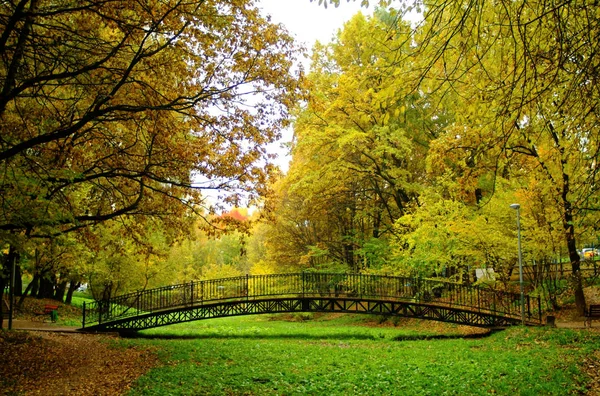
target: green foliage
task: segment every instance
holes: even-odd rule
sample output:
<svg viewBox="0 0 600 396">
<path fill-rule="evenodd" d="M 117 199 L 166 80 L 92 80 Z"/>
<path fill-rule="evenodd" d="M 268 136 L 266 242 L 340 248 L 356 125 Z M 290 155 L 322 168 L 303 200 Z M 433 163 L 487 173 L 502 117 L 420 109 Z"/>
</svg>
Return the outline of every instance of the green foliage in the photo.
<svg viewBox="0 0 600 396">
<path fill-rule="evenodd" d="M 555 4 L 521 1 L 509 3 L 435 0 L 428 3 L 384 2 L 371 18 L 358 15 L 346 24 L 333 43 L 314 46 L 312 73 L 307 77 L 310 99 L 297 118 L 293 163 L 280 191 L 285 220 L 276 223 L 277 232 L 302 229 L 302 238 L 288 238 L 297 256 L 307 254 L 306 246 L 320 246 L 333 260 L 347 264 L 352 270 L 378 270 L 405 274 L 420 273 L 426 276 L 443 272 L 462 278 L 475 268 L 494 268 L 498 280 L 506 285 L 516 263 L 514 214 L 507 205 L 520 202 L 525 262 L 548 263 L 567 256 L 575 274 L 581 266 L 577 248 L 598 242 L 598 228 L 600 128 L 597 104 L 600 99 L 597 67 L 600 51 L 596 39 L 600 31 L 596 3 L 586 1 Z M 371 257 L 370 238 L 387 241 L 392 254 L 382 251 Z M 423 15 L 420 22 L 411 26 L 402 20 L 405 12 L 413 8 Z M 574 289 L 576 304 L 582 313 L 586 301 L 577 275 Z M 555 302 L 558 287 L 546 287 L 548 299 Z M 340 0 L 318 2 L 339 6 Z M 308 264 L 315 267 L 316 254 Z M 398 5 L 398 10 L 387 8 L 390 4 Z"/>
<path fill-rule="evenodd" d="M 128 218 L 124 218 L 119 221 L 108 221 L 88 229 L 88 236 L 95 236 L 88 241 L 93 253 L 92 264 L 86 277 L 89 284 L 89 288 L 95 299 L 109 298 L 116 295 L 123 294 L 136 290 L 161 286 L 171 283 L 173 279 L 170 270 L 164 265 L 170 246 L 169 236 L 161 227 L 162 223 L 142 220 L 134 221 Z"/>
<path fill-rule="evenodd" d="M 279 196 L 275 206 L 272 251 L 290 251 L 287 257 L 276 256 L 282 266 L 299 265 L 288 261 L 302 259 L 300 263 L 311 268 L 328 265 L 333 261 L 341 263 L 353 271 L 382 266 L 385 262 L 387 241 L 392 234 L 394 221 L 416 204 L 416 200 L 423 187 L 421 182 L 425 172 L 425 160 L 429 142 L 446 122 L 446 114 L 433 109 L 427 98 L 408 89 L 412 74 L 411 63 L 398 62 L 410 53 L 410 26 L 393 10 L 380 10 L 373 16 L 367 18 L 360 14 L 351 19 L 333 42 L 327 45 L 316 44 L 313 51 L 313 62 L 307 82 L 311 95 L 306 106 L 300 110 L 294 125 L 296 139 L 292 149 L 293 159 L 288 173 L 276 187 Z M 314 254 L 315 247 L 326 254 Z"/>
<path fill-rule="evenodd" d="M 496 274 L 496 279 L 506 283 L 517 265 L 516 232 L 516 213 L 509 208 L 509 204 L 516 200 L 511 189 L 503 189 L 499 187 L 492 198 L 480 206 L 469 205 L 456 199 L 446 198 L 430 189 L 420 197 L 421 205 L 414 212 L 399 219 L 396 226 L 399 237 L 395 244 L 393 271 L 407 273 L 419 273 L 424 276 L 441 275 L 447 276 L 454 275 L 458 282 L 474 268 L 493 268 Z M 522 221 L 522 234 L 525 241 L 524 260 L 534 257 L 536 245 L 530 243 L 529 221 Z"/>
<path fill-rule="evenodd" d="M 248 239 L 247 235 L 235 231 L 217 236 L 210 236 L 198 229 L 194 235 L 177 241 L 169 250 L 168 256 L 165 260 L 164 267 L 168 269 L 172 275 L 171 283 L 182 283 L 192 280 L 238 276 L 250 272 L 250 263 L 246 254 L 246 243 Z"/>
<path fill-rule="evenodd" d="M 359 263 L 358 266 L 364 270 L 372 269 L 375 270 L 385 268 L 390 256 L 390 248 L 388 240 L 383 238 L 370 238 L 363 241 L 358 245 L 360 246 L 356 251 L 357 259 Z"/>
<path fill-rule="evenodd" d="M 587 1 L 550 5 L 546 3 L 519 1 L 509 4 L 489 2 L 474 4 L 468 2 L 439 0 L 429 4 L 415 40 L 421 44 L 414 55 L 423 65 L 420 89 L 440 92 L 454 100 L 443 103 L 456 114 L 454 121 L 431 147 L 429 161 L 436 174 L 451 172 L 465 194 L 463 200 L 474 199 L 477 203 L 494 193 L 499 177 L 518 182 L 513 184 L 525 217 L 529 218 L 536 229 L 529 235 L 539 255 L 567 251 L 574 273 L 580 269 L 577 238 L 585 240 L 595 239 L 597 218 L 596 209 L 600 194 L 597 167 L 600 137 L 600 126 L 597 109 L 600 92 L 596 83 L 599 49 L 593 39 L 600 31 L 597 14 L 588 12 L 597 5 Z M 586 303 L 580 280 L 573 291 L 581 314 Z"/>
</svg>

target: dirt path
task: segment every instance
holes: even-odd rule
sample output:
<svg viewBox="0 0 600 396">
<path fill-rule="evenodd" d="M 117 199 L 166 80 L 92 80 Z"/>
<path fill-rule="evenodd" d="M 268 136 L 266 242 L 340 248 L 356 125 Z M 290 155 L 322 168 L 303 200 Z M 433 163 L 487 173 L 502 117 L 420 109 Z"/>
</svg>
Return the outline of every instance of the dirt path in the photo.
<svg viewBox="0 0 600 396">
<path fill-rule="evenodd" d="M 154 351 L 148 349 L 116 347 L 113 337 L 105 335 L 80 334 L 45 331 L 13 331 L 0 333 L 0 362 L 4 363 L 0 368 L 0 388 L 4 394 L 29 395 L 120 395 L 128 391 L 135 380 L 157 364 L 157 359 Z"/>
</svg>

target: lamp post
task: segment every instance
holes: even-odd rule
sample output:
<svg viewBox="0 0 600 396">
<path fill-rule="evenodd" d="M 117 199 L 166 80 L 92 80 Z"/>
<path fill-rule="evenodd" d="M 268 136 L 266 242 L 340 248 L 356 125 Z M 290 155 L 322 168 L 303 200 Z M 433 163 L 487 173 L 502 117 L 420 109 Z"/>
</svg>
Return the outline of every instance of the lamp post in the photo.
<svg viewBox="0 0 600 396">
<path fill-rule="evenodd" d="M 525 325 L 525 310 L 524 297 L 523 274 L 522 257 L 521 238 L 520 215 L 520 204 L 515 203 L 510 205 L 510 209 L 511 208 L 516 210 L 517 218 L 518 243 L 518 252 L 519 274 L 520 291 L 521 307 L 521 316 L 522 324 Z"/>
</svg>

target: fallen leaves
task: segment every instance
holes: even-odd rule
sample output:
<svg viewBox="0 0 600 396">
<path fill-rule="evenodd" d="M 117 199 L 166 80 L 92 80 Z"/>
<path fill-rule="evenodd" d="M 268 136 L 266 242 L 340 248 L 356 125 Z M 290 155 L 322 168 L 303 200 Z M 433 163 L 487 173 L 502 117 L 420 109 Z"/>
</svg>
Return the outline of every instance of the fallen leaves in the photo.
<svg viewBox="0 0 600 396">
<path fill-rule="evenodd" d="M 0 331 L 0 384 L 4 392 L 8 393 L 33 395 L 37 394 L 102 395 L 116 395 L 125 393 L 131 386 L 135 380 L 157 364 L 157 359 L 153 350 L 138 348 L 118 348 L 111 345 L 112 336 L 102 335 L 55 333 L 45 332 Z"/>
<path fill-rule="evenodd" d="M 600 351 L 595 351 L 594 353 L 584 358 L 581 365 L 582 371 L 589 375 L 590 381 L 587 385 L 587 394 L 592 395 L 600 395 L 600 379 L 598 376 L 598 367 L 600 367 Z"/>
</svg>

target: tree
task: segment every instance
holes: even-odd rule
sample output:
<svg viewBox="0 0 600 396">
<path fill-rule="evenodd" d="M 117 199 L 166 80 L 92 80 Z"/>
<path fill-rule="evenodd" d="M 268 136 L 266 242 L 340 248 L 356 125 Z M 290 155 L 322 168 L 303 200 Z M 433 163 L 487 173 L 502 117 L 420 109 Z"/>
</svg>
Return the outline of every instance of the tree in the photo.
<svg viewBox="0 0 600 396">
<path fill-rule="evenodd" d="M 58 235 L 124 216 L 157 216 L 174 226 L 192 213 L 203 217 L 219 206 L 255 197 L 264 192 L 273 169 L 264 146 L 278 137 L 280 129 L 286 125 L 288 112 L 300 95 L 298 84 L 300 73 L 293 65 L 296 49 L 290 36 L 282 28 L 265 20 L 250 0 L 133 1 L 127 2 L 96 0 L 23 0 L 0 3 L 0 240 L 21 252 L 29 238 L 54 238 Z M 212 205 L 201 192 L 214 191 L 216 205 Z"/>
<path fill-rule="evenodd" d="M 600 29 L 598 17 L 588 11 L 596 6 L 587 2 L 550 4 L 521 1 L 510 3 L 440 1 L 429 4 L 425 11 L 423 28 L 418 38 L 420 50 L 417 55 L 427 60 L 423 80 L 429 79 L 428 88 L 454 94 L 465 111 L 444 137 L 443 152 L 456 151 L 455 157 L 466 157 L 461 178 L 472 187 L 483 173 L 522 179 L 524 188 L 532 187 L 545 194 L 544 202 L 553 205 L 546 213 L 549 226 L 560 228 L 571 263 L 578 309 L 583 313 L 585 302 L 580 275 L 580 258 L 577 252 L 577 226 L 584 226 L 595 209 L 598 198 L 597 162 L 600 137 L 597 106 L 599 96 L 597 63 L 600 53 L 596 37 Z"/>
<path fill-rule="evenodd" d="M 221 202 L 237 202 L 245 192 L 252 198 L 265 187 L 271 169 L 264 146 L 278 137 L 280 128 L 285 125 L 288 109 L 298 97 L 298 76 L 291 72 L 294 48 L 291 38 L 277 26 L 260 17 L 259 12 L 248 0 L 119 2 L 91 0 L 83 1 L 20 0 L 1 4 L 0 69 L 0 188 L 4 197 L 0 210 L 0 229 L 5 233 L 27 233 L 31 236 L 45 236 L 80 228 L 125 214 L 143 214 L 157 216 L 180 216 L 183 209 L 207 204 L 198 191 L 216 190 L 226 193 Z"/>
<path fill-rule="evenodd" d="M 24 257 L 21 261 L 24 271 L 31 276 L 31 281 L 23 294 L 23 298 L 28 294 L 40 298 L 50 298 L 69 303 L 73 293 L 81 284 L 87 275 L 89 263 L 92 255 L 87 245 L 82 240 L 82 234 L 72 233 L 42 240 L 32 240 L 24 246 Z"/>
<path fill-rule="evenodd" d="M 252 238 L 250 230 L 254 224 L 248 214 L 248 210 L 244 208 L 234 208 L 224 214 L 220 215 L 218 219 L 212 221 L 217 222 L 226 231 L 215 234 L 212 230 L 205 230 L 199 219 L 189 231 L 180 237 L 169 247 L 165 265 L 171 277 L 169 283 L 183 283 L 192 280 L 226 277 L 248 274 L 253 262 L 249 260 L 248 250 L 248 240 Z"/>
<path fill-rule="evenodd" d="M 416 204 L 425 177 L 425 160 L 430 142 L 445 122 L 445 113 L 428 110 L 427 98 L 404 88 L 411 79 L 413 64 L 397 62 L 411 52 L 409 27 L 396 12 L 380 10 L 369 19 L 360 14 L 347 23 L 334 42 L 326 46 L 318 44 L 314 47 L 312 71 L 307 77 L 309 100 L 306 107 L 301 110 L 294 125 L 295 139 L 292 152 L 293 158 L 285 183 L 280 184 L 282 215 L 278 227 L 287 227 L 288 242 L 282 242 L 276 250 L 283 252 L 282 244 L 300 244 L 289 257 L 307 257 L 311 265 L 338 262 L 355 271 L 381 264 L 388 238 L 392 234 L 394 221 Z"/>
<path fill-rule="evenodd" d="M 327 225 L 323 207 L 305 201 L 301 195 L 290 193 L 290 178 L 284 178 L 276 183 L 274 187 L 275 192 L 268 202 L 269 215 L 266 219 L 268 226 L 265 237 L 265 244 L 266 250 L 263 266 L 274 268 L 279 272 L 286 272 L 309 268 L 331 268 L 332 260 L 322 241 L 334 240 Z"/>
<path fill-rule="evenodd" d="M 511 202 L 520 201 L 519 191 L 509 180 L 501 180 L 494 195 L 483 204 L 477 205 L 462 199 L 462 187 L 454 181 L 447 178 L 443 184 L 439 179 L 420 196 L 421 205 L 412 212 L 399 219 L 396 225 L 400 237 L 394 242 L 395 256 L 390 271 L 409 275 L 430 276 L 446 276 L 457 281 L 472 282 L 475 269 L 491 269 L 504 290 L 510 289 L 510 279 L 517 266 L 517 239 L 514 212 L 507 210 Z M 549 241 L 537 241 L 533 235 L 536 228 L 528 217 L 524 217 L 522 223 L 524 245 L 523 256 L 526 263 L 550 253 L 546 249 Z"/>
</svg>

